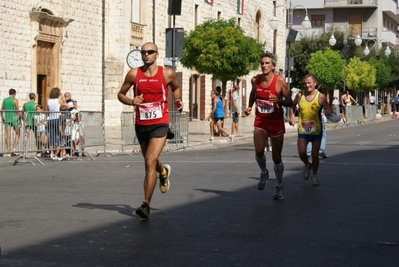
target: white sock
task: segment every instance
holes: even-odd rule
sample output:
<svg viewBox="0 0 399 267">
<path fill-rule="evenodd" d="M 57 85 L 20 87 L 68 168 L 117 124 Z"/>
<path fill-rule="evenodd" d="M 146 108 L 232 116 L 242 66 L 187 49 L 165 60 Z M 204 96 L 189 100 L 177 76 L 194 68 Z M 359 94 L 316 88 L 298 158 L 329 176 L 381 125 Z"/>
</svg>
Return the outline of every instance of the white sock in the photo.
<svg viewBox="0 0 399 267">
<path fill-rule="evenodd" d="M 269 172 L 268 171 L 266 167 L 266 157 L 264 154 L 261 158 L 255 157 L 256 160 L 260 169 L 262 170 L 260 171 L 264 174 Z"/>
<path fill-rule="evenodd" d="M 282 181 L 284 169 L 284 165 L 283 162 L 278 163 L 280 164 L 274 164 L 274 170 L 276 177 L 276 186 L 282 186 Z"/>
</svg>

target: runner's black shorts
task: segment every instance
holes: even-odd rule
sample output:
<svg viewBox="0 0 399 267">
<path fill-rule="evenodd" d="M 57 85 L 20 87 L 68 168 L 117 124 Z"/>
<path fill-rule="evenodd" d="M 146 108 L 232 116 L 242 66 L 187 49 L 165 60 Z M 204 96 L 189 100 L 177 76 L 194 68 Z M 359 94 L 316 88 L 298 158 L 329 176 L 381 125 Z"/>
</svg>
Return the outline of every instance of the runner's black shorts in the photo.
<svg viewBox="0 0 399 267">
<path fill-rule="evenodd" d="M 141 145 L 148 145 L 151 138 L 160 138 L 166 136 L 168 132 L 169 126 L 168 124 L 157 124 L 153 125 L 146 126 L 140 125 L 135 125 L 136 136 L 138 140 Z"/>
</svg>

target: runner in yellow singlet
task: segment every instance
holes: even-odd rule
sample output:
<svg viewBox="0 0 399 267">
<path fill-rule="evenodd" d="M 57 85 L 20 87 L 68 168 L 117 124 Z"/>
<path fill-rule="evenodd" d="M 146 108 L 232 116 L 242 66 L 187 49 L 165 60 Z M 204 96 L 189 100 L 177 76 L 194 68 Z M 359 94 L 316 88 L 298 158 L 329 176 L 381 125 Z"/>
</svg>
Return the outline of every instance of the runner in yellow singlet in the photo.
<svg viewBox="0 0 399 267">
<path fill-rule="evenodd" d="M 305 165 L 305 168 L 303 172 L 303 179 L 308 181 L 311 169 L 313 170 L 312 181 L 312 186 L 318 186 L 319 182 L 317 176 L 319 161 L 319 150 L 323 133 L 323 130 L 321 126 L 321 111 L 324 107 L 324 112 L 328 120 L 332 122 L 336 122 L 340 121 L 340 117 L 332 113 L 332 109 L 328 103 L 325 95 L 316 90 L 317 82 L 313 75 L 307 74 L 304 79 L 304 83 L 305 87 L 304 94 L 298 93 L 293 102 L 293 108 L 298 104 L 299 108 L 298 131 L 297 149 L 300 158 Z M 312 144 L 312 151 L 311 153 L 312 163 L 309 162 L 306 151 L 307 145 L 310 141 Z M 290 125 L 295 126 L 295 117 L 292 107 L 290 110 Z"/>
</svg>

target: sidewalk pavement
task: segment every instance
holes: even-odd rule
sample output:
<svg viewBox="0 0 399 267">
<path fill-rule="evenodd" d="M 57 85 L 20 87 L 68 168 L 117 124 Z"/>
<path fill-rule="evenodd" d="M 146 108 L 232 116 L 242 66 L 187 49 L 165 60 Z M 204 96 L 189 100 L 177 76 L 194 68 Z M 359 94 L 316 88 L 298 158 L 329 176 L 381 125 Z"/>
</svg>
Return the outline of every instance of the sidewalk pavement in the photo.
<svg viewBox="0 0 399 267">
<path fill-rule="evenodd" d="M 166 151 L 170 151 L 184 148 L 185 149 L 203 149 L 216 148 L 220 146 L 239 144 L 245 142 L 252 141 L 253 135 L 253 130 L 254 116 L 250 116 L 248 117 L 240 117 L 239 127 L 242 137 L 234 137 L 231 143 L 228 137 L 215 137 L 213 141 L 209 141 L 210 135 L 210 130 L 209 121 L 205 120 L 198 120 L 190 121 L 188 130 L 189 132 L 188 142 L 177 144 L 168 142 L 165 147 Z M 93 152 L 132 153 L 132 151 L 139 153 L 139 145 L 130 145 L 122 148 L 121 131 L 119 127 L 109 127 L 105 126 L 105 134 L 106 146 L 104 152 L 104 147 L 97 147 L 87 148 L 86 151 Z M 363 124 L 361 123 L 343 124 L 342 122 L 338 123 L 331 123 L 327 122 L 326 125 L 327 132 L 334 129 L 358 125 Z M 297 136 L 297 125 L 292 126 L 287 122 L 285 124 L 286 131 L 285 136 Z M 224 127 L 230 134 L 232 119 L 230 118 L 226 118 L 224 122 Z M 388 119 L 391 119 L 391 116 L 381 116 L 378 114 L 376 121 Z M 131 140 L 126 141 L 131 143 Z"/>
</svg>

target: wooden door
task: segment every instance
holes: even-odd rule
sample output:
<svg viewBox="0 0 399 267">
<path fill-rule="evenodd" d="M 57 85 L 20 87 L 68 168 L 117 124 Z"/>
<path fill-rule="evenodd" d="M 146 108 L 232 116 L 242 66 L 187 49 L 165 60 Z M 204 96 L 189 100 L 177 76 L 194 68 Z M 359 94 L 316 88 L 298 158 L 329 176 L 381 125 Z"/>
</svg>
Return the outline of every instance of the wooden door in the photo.
<svg viewBox="0 0 399 267">
<path fill-rule="evenodd" d="M 37 103 L 41 105 L 42 105 L 43 110 L 47 110 L 47 102 L 46 104 L 47 96 L 47 76 L 45 75 L 37 75 Z"/>
<path fill-rule="evenodd" d="M 349 29 L 348 27 L 349 32 L 349 36 L 356 38 L 358 34 L 362 37 L 362 18 L 363 18 L 362 14 L 349 14 L 348 17 L 348 23 Z"/>
<path fill-rule="evenodd" d="M 52 79 L 53 59 L 54 58 L 53 54 L 53 50 L 54 44 L 52 43 L 42 41 L 38 41 L 37 46 L 37 85 L 38 103 L 42 105 L 44 110 L 46 110 L 46 105 L 50 90 L 54 85 L 50 84 Z"/>
<path fill-rule="evenodd" d="M 199 89 L 199 76 L 197 75 L 192 75 L 190 78 L 189 98 L 189 117 L 192 119 L 198 119 L 199 117 L 199 99 L 200 101 L 199 94 L 200 96 Z"/>
</svg>

